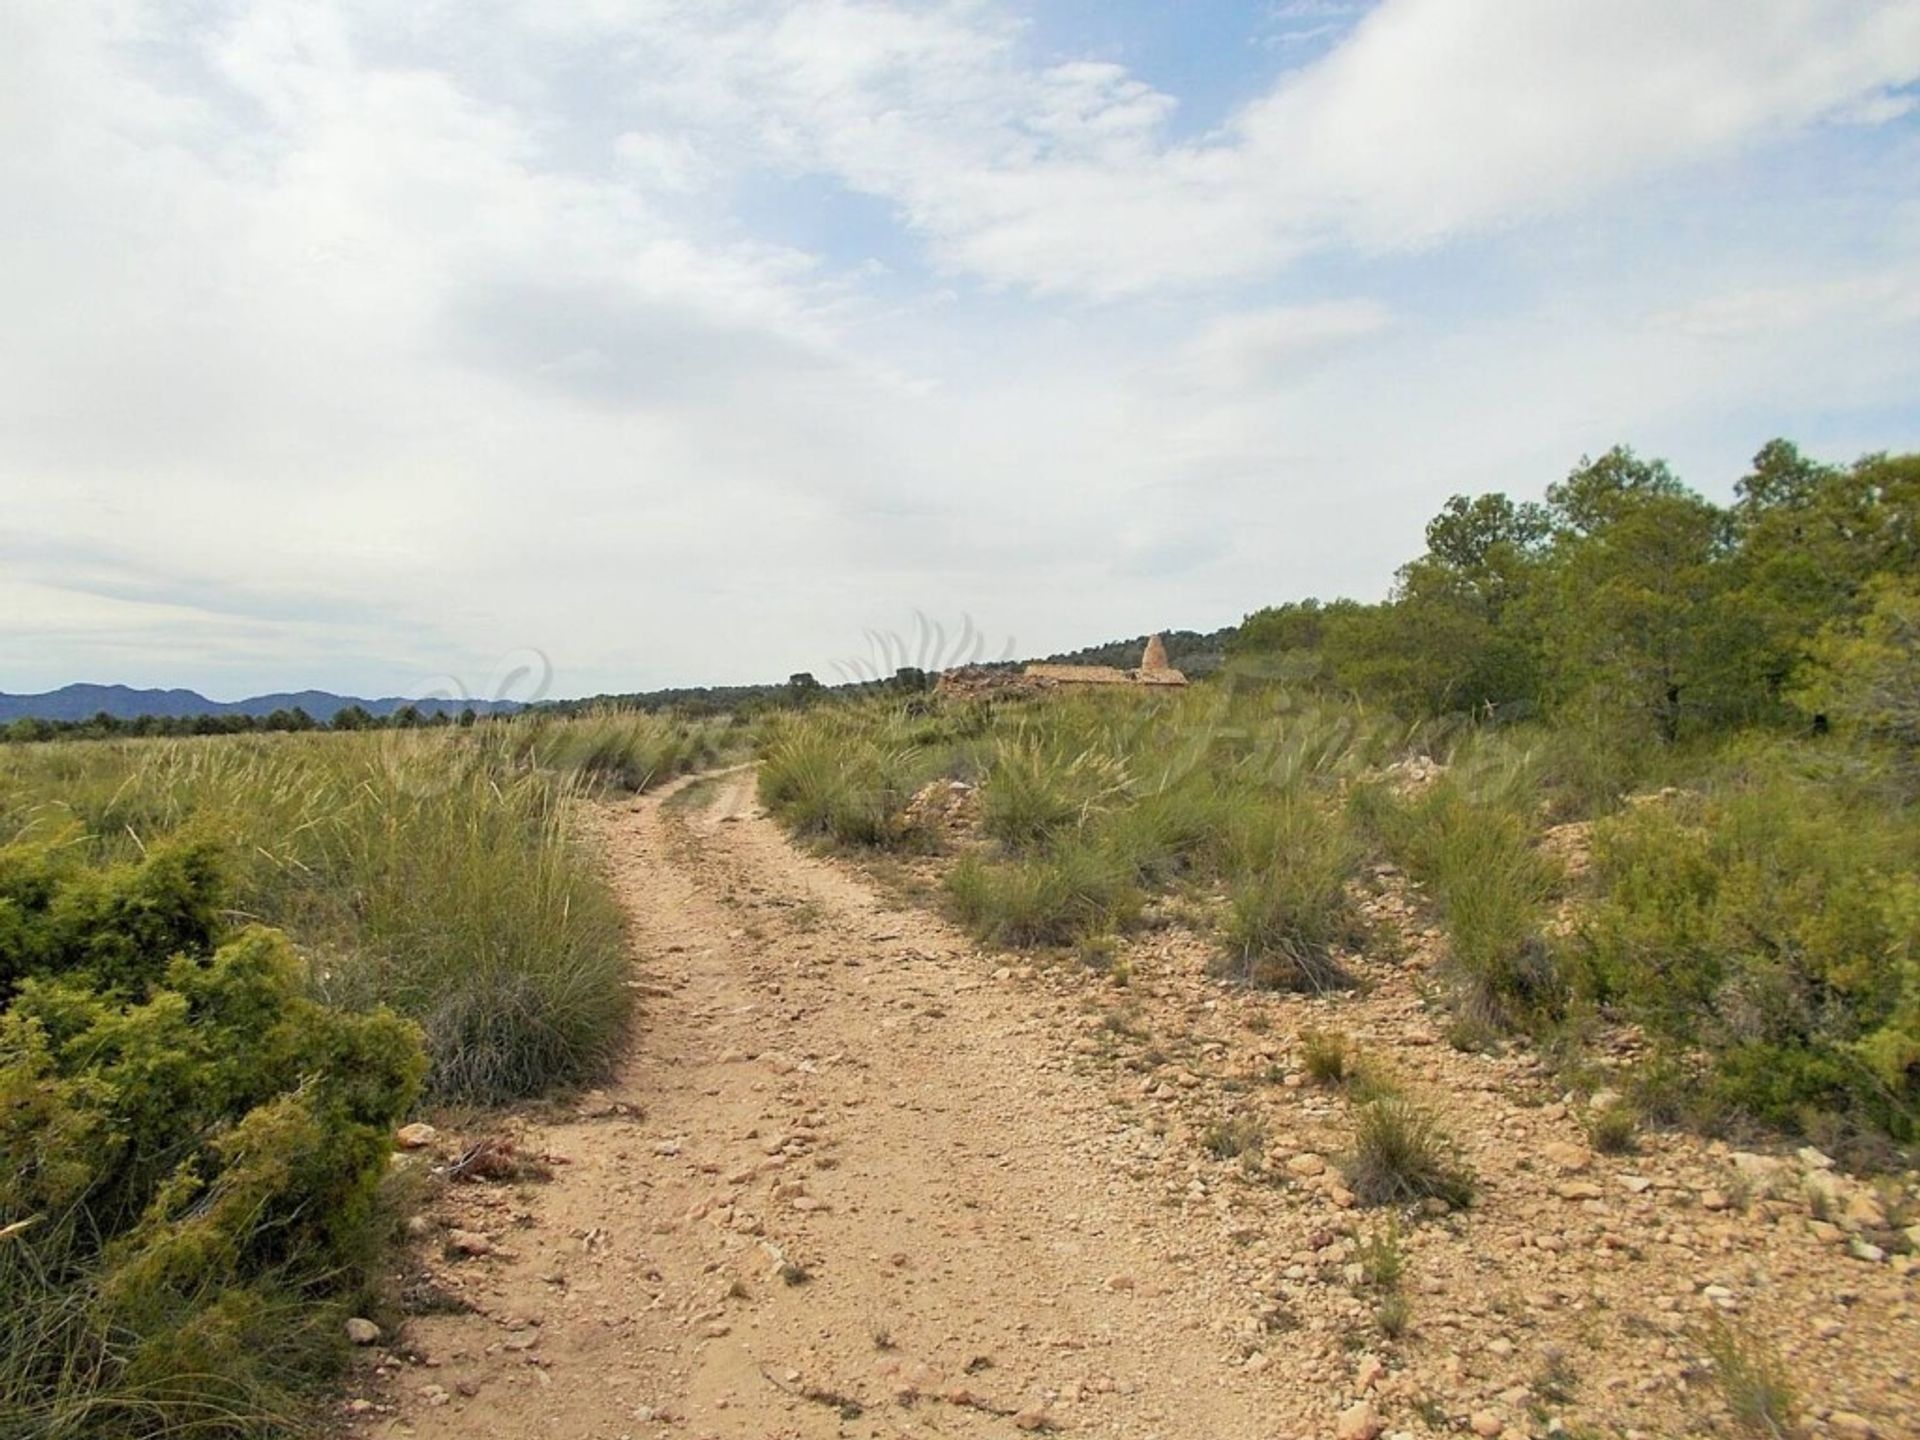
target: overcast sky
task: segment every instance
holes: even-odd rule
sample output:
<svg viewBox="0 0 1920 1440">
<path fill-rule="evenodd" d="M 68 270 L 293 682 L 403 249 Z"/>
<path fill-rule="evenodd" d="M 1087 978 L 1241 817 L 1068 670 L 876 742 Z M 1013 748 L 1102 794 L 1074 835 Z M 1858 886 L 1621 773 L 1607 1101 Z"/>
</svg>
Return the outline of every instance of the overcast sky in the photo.
<svg viewBox="0 0 1920 1440">
<path fill-rule="evenodd" d="M 1538 492 L 1586 453 L 1625 440 L 1722 496 L 1764 439 L 1784 433 L 1826 458 L 1920 445 L 1920 5 L 1908 0 L 1344 0 L 736 3 L 732 0 L 14 0 L 0 26 L 0 690 L 37 690 L 76 680 L 192 685 L 220 698 L 302 685 L 381 694 L 452 680 L 485 694 L 513 655 L 550 656 L 555 695 L 838 672 L 916 614 L 1034 654 L 1160 627 L 1214 628 L 1264 604 L 1312 594 L 1378 597 L 1450 492 Z"/>
</svg>

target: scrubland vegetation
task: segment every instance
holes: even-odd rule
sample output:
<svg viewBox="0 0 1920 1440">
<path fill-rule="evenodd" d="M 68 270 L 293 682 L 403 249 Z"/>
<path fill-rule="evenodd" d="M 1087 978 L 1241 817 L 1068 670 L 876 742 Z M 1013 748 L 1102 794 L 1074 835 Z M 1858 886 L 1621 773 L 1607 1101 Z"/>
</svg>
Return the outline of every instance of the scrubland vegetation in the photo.
<svg viewBox="0 0 1920 1440">
<path fill-rule="evenodd" d="M 621 913 L 576 828 L 581 797 L 598 785 L 638 788 L 714 758 L 716 733 L 653 717 L 607 715 L 425 731 L 13 746 L 0 753 L 0 1304 L 0 1435 L 109 1436 L 282 1433 L 309 1418 L 315 1383 L 341 1357 L 343 1317 L 367 1303 L 386 1226 L 380 1195 L 393 1128 L 418 1100 L 487 1104 L 593 1081 L 617 1054 L 630 1013 Z"/>
<path fill-rule="evenodd" d="M 1447 937 L 1440 968 L 1457 1044 L 1537 1043 L 1579 1084 L 1623 1082 L 1646 1122 L 1804 1135 L 1863 1159 L 1914 1141 L 1920 1093 L 1920 813 L 1915 807 L 1920 696 L 1920 457 L 1870 457 L 1850 467 L 1822 467 L 1777 441 L 1763 449 L 1728 508 L 1695 496 L 1663 466 L 1619 449 L 1579 467 L 1538 505 L 1494 495 L 1450 501 L 1386 603 L 1299 603 L 1249 616 L 1220 675 L 1177 695 L 1062 691 L 1038 699 L 876 700 L 793 715 L 768 731 L 761 793 L 798 831 L 847 845 L 953 849 L 944 884 L 953 914 L 987 944 L 1060 947 L 1106 964 L 1116 933 L 1178 917 L 1212 937 L 1223 979 L 1317 991 L 1350 983 L 1356 955 L 1392 956 L 1399 937 L 1368 932 L 1364 900 L 1382 876 L 1405 875 Z M 937 778 L 974 786 L 972 825 L 945 836 L 910 799 Z M 1597 1075 L 1586 1040 L 1625 1025 L 1646 1042 L 1626 1075 Z M 1419 1117 L 1375 1105 L 1367 1112 L 1398 1134 Z M 1630 1111 L 1607 1143 L 1633 1143 Z"/>
</svg>

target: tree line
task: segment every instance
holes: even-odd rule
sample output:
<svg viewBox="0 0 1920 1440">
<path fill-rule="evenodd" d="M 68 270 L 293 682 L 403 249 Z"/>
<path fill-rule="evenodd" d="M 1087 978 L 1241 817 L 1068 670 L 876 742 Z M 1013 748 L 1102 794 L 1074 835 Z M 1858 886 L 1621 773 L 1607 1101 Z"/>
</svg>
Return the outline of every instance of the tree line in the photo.
<svg viewBox="0 0 1920 1440">
<path fill-rule="evenodd" d="M 455 714 L 439 709 L 424 711 L 413 705 L 405 705 L 380 716 L 357 704 L 340 708 L 327 722 L 319 720 L 300 707 L 278 708 L 263 715 L 228 713 L 191 716 L 141 716 L 125 718 L 103 711 L 88 719 L 66 721 L 25 717 L 0 726 L 0 742 L 25 743 L 58 739 L 100 739 L 235 735 L 260 733 L 470 727 L 483 718 L 470 706 Z"/>
<path fill-rule="evenodd" d="M 1399 571 L 1389 598 L 1377 604 L 1309 599 L 1249 614 L 1228 647 L 1237 663 L 1308 684 L 1332 687 L 1411 716 L 1469 712 L 1500 719 L 1543 718 L 1671 741 L 1752 726 L 1824 728 L 1838 723 L 1912 743 L 1920 738 L 1920 582 L 1920 454 L 1872 454 L 1844 466 L 1814 461 L 1785 439 L 1761 448 L 1727 506 L 1713 503 L 1683 484 L 1666 463 L 1621 446 L 1582 461 L 1538 503 L 1495 493 L 1452 497 L 1426 527 L 1426 551 Z"/>
</svg>

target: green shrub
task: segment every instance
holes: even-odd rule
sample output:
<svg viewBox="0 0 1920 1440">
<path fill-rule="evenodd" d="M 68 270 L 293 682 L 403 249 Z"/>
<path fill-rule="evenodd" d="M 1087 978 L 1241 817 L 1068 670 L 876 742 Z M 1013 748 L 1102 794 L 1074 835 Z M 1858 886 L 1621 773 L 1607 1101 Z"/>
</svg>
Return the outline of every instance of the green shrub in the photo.
<svg viewBox="0 0 1920 1440">
<path fill-rule="evenodd" d="M 1389 1291 L 1398 1289 L 1406 1274 L 1406 1260 L 1399 1223 L 1390 1215 L 1385 1224 L 1370 1231 L 1360 1239 L 1357 1249 L 1358 1260 L 1365 1283 L 1376 1288 Z"/>
<path fill-rule="evenodd" d="M 6 1003 L 19 980 L 32 973 L 70 973 L 99 985 L 137 993 L 156 980 L 172 954 L 205 951 L 216 931 L 222 878 L 215 846 L 202 842 L 163 848 L 146 859 L 97 871 L 80 865 L 78 854 L 31 843 L 0 848 L 0 1004 Z"/>
<path fill-rule="evenodd" d="M 304 1413 L 311 1386 L 339 1356 L 344 1308 L 369 1280 L 381 1232 L 376 1202 L 393 1128 L 417 1097 L 425 1065 L 416 1029 L 385 1011 L 345 1014 L 307 996 L 300 963 L 282 936 L 256 927 L 225 941 L 178 944 L 180 929 L 152 918 L 198 914 L 209 897 L 203 851 L 160 847 L 145 864 L 100 877 L 73 870 L 70 856 L 50 863 L 58 878 L 22 905 L 18 885 L 8 898 L 17 922 L 0 935 L 0 954 L 20 981 L 0 1023 L 0 1225 L 11 1231 L 0 1245 L 0 1415 L 18 1417 L 26 1433 L 56 1437 L 147 1437 L 183 1431 L 233 1436 L 283 1432 Z M 112 955 L 111 974 L 20 946 L 51 927 L 87 955 Z M 9 872 L 47 874 L 50 857 L 13 852 Z M 142 896 L 141 907 L 101 902 L 104 894 Z"/>
<path fill-rule="evenodd" d="M 1637 1127 L 1633 1111 L 1623 1104 L 1615 1104 L 1594 1111 L 1588 1120 L 1586 1128 L 1590 1143 L 1601 1153 L 1617 1155 L 1631 1153 L 1635 1148 Z"/>
<path fill-rule="evenodd" d="M 1920 888 L 1912 878 L 1917 846 L 1912 823 L 1903 813 L 1794 771 L 1789 757 L 1774 753 L 1738 765 L 1702 790 L 1635 807 L 1595 829 L 1594 846 L 1599 895 L 1567 950 L 1593 1000 L 1644 1025 L 1669 1046 L 1705 1054 L 1705 1097 L 1722 1109 L 1794 1131 L 1819 1114 L 1849 1114 L 1901 1139 L 1911 1138 L 1920 1091 L 1920 1002 L 1915 967 L 1920 954 Z"/>
</svg>

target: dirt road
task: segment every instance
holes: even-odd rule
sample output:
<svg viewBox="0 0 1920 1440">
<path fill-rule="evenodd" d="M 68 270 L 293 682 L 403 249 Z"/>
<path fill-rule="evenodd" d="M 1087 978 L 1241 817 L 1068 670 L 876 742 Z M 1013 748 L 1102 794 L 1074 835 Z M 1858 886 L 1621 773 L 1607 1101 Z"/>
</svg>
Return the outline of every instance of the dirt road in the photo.
<svg viewBox="0 0 1920 1440">
<path fill-rule="evenodd" d="M 802 854 L 755 806 L 749 770 L 603 810 L 601 838 L 632 916 L 642 1013 L 629 1061 L 608 1089 L 555 1116 L 519 1119 L 520 1152 L 550 1157 L 551 1179 L 446 1186 L 427 1221 L 430 1283 L 473 1308 L 411 1319 L 353 1403 L 362 1435 L 454 1440 L 758 1440 L 762 1437 L 1014 1436 L 1024 1430 L 1174 1440 L 1605 1434 L 1637 1439 L 1734 1431 L 1702 1339 L 1723 1324 L 1783 1357 L 1816 1435 L 1886 1438 L 1917 1433 L 1920 1337 L 1912 1182 L 1854 1183 L 1811 1148 L 1752 1154 L 1675 1132 L 1644 1132 L 1625 1154 L 1597 1154 L 1586 1143 L 1583 1106 L 1526 1050 L 1460 1051 L 1444 1043 L 1445 1007 L 1432 1004 L 1440 935 L 1401 876 L 1375 875 L 1367 906 L 1405 945 L 1354 961 L 1361 987 L 1324 998 L 1229 989 L 1206 975 L 1211 943 L 1168 915 L 1125 940 L 1116 981 L 1076 963 L 1036 968 L 980 952 L 924 908 L 893 906 L 854 865 Z M 1335 1161 L 1353 1141 L 1353 1098 L 1305 1073 L 1301 1035 L 1331 1027 L 1444 1123 L 1478 1184 L 1473 1206 L 1397 1217 L 1356 1207 Z M 444 1166 L 469 1133 L 421 1151 Z"/>
<path fill-rule="evenodd" d="M 650 796 L 608 816 L 617 881 L 636 918 L 640 982 L 648 989 L 638 1042 L 598 1116 L 538 1127 L 521 1145 L 557 1156 L 556 1178 L 513 1194 L 462 1186 L 464 1203 L 499 1202 L 465 1220 L 498 1236 L 500 1252 L 460 1266 L 478 1313 L 414 1320 L 408 1335 L 434 1368 L 410 1368 L 400 1390 L 403 1424 L 422 1436 L 611 1440 L 661 1431 L 691 1436 L 998 1435 L 1065 1425 L 1103 1435 L 1240 1437 L 1290 1433 L 1255 1377 L 1228 1367 L 1228 1347 L 1198 1326 L 1214 1302 L 1163 1226 L 1142 1223 L 1163 1206 L 1114 1171 L 1115 1128 L 1104 1087 L 1069 1072 L 1048 1005 L 1037 1007 L 939 921 L 889 907 L 845 868 L 798 853 L 752 803 L 752 773 L 734 772 L 684 807 Z"/>
</svg>

